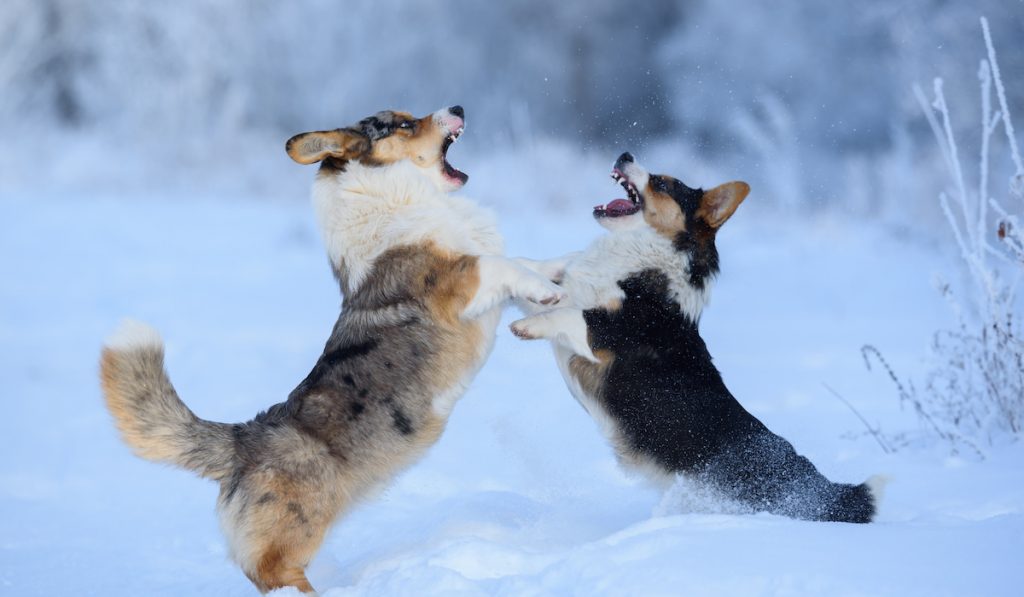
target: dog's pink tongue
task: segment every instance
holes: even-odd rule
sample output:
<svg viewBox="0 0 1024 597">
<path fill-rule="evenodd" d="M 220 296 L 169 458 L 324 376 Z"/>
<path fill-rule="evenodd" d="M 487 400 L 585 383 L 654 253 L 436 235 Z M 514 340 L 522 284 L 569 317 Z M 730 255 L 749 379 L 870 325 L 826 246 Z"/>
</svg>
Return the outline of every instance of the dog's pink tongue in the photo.
<svg viewBox="0 0 1024 597">
<path fill-rule="evenodd" d="M 633 204 L 629 201 L 625 199 L 616 199 L 608 203 L 605 209 L 610 212 L 622 212 L 631 210 L 633 208 Z"/>
</svg>

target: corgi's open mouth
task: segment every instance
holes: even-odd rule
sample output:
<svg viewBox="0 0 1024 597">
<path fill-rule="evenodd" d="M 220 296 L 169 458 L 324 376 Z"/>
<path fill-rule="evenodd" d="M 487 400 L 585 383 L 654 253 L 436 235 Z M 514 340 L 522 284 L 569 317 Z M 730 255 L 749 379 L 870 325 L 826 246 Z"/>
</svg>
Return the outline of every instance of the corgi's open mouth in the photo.
<svg viewBox="0 0 1024 597">
<path fill-rule="evenodd" d="M 461 184 L 465 184 L 468 179 L 468 175 L 452 166 L 447 159 L 447 154 L 450 147 L 459 137 L 465 129 L 461 126 L 453 131 L 443 140 L 441 148 L 442 170 L 443 174 L 448 178 Z"/>
<path fill-rule="evenodd" d="M 612 179 L 622 186 L 627 195 L 627 199 L 621 198 L 615 199 L 605 205 L 599 205 L 594 207 L 593 214 L 595 218 L 611 218 L 622 217 L 632 215 L 638 212 L 642 209 L 642 199 L 636 187 L 622 171 L 615 167 L 611 174 Z"/>
</svg>

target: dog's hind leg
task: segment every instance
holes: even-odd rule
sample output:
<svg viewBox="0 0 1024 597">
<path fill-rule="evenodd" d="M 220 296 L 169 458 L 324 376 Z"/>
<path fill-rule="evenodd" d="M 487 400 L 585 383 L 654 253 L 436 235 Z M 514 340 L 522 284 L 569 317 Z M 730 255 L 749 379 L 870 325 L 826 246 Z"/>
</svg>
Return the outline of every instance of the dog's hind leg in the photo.
<svg viewBox="0 0 1024 597">
<path fill-rule="evenodd" d="M 316 593 L 305 575 L 304 570 L 321 545 L 327 525 L 313 525 L 308 521 L 302 522 L 294 520 L 295 513 L 302 514 L 300 506 L 294 502 L 289 502 L 284 515 L 278 520 L 261 525 L 259 520 L 252 521 L 253 527 L 263 529 L 258 532 L 249 534 L 250 544 L 245 546 L 245 554 L 240 559 L 240 563 L 247 577 L 264 593 L 278 588 L 292 586 L 305 593 Z"/>
<path fill-rule="evenodd" d="M 338 479 L 317 466 L 314 460 L 293 457 L 288 461 L 266 458 L 276 464 L 286 465 L 290 471 L 300 471 L 303 476 L 268 465 L 265 461 L 257 464 L 254 471 L 240 471 L 237 478 L 224 482 L 218 506 L 221 523 L 234 559 L 260 591 L 265 592 L 290 585 L 310 594 L 314 590 L 303 572 L 320 547 L 330 525 L 347 503 L 345 496 L 329 489 L 338 486 Z"/>
<path fill-rule="evenodd" d="M 304 571 L 305 563 L 295 562 L 295 554 L 282 549 L 276 545 L 271 545 L 266 551 L 262 553 L 252 572 L 246 572 L 247 575 L 260 591 L 265 593 L 269 591 L 288 586 L 294 587 L 307 594 L 315 594 L 315 591 L 305 575 Z"/>
</svg>

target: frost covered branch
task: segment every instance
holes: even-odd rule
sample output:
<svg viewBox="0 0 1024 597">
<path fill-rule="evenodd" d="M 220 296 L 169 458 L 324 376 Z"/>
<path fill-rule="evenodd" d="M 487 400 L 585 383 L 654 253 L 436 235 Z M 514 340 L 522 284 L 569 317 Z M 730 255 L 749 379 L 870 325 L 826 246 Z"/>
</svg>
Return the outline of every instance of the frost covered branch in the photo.
<svg viewBox="0 0 1024 597">
<path fill-rule="evenodd" d="M 941 285 L 942 294 L 950 301 L 957 318 L 957 329 L 937 331 L 932 340 L 934 366 L 927 376 L 925 390 L 919 395 L 912 384 L 904 385 L 873 346 L 861 349 L 870 370 L 869 354 L 876 356 L 898 388 L 901 404 L 910 403 L 927 431 L 954 447 L 969 446 L 979 452 L 977 443 L 993 444 L 999 437 L 1024 437 L 1024 346 L 1015 314 L 1019 303 L 1016 290 L 1024 270 L 1024 232 L 1013 209 L 1024 208 L 1024 171 L 987 21 L 980 19 L 987 49 L 987 60 L 982 60 L 978 71 L 981 106 L 981 126 L 977 186 L 972 188 L 967 182 L 941 78 L 933 81 L 933 100 L 929 102 L 919 85 L 913 89 L 934 135 L 950 175 L 950 189 L 939 194 L 939 204 L 954 237 L 967 274 L 966 288 L 956 297 L 949 282 Z M 1009 209 L 989 193 L 992 139 L 1001 122 L 1008 141 L 1008 153 L 1015 171 L 1005 193 L 1018 201 Z M 993 86 L 1000 108 L 993 112 L 992 99 Z"/>
</svg>

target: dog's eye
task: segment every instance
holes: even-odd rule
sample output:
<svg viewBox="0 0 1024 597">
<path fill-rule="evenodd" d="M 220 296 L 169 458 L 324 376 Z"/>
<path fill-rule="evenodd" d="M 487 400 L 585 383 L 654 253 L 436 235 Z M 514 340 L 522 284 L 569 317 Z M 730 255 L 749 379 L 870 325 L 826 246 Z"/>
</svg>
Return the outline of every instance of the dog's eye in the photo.
<svg viewBox="0 0 1024 597">
<path fill-rule="evenodd" d="M 668 184 L 663 178 L 659 177 L 655 177 L 652 179 L 654 190 L 661 192 L 668 192 Z"/>
<path fill-rule="evenodd" d="M 411 121 L 403 121 L 397 126 L 401 129 L 408 129 L 406 130 L 412 129 L 414 125 Z"/>
</svg>

